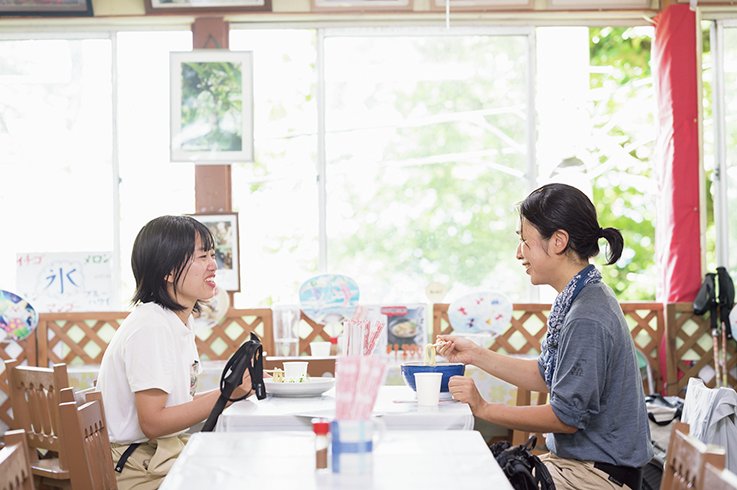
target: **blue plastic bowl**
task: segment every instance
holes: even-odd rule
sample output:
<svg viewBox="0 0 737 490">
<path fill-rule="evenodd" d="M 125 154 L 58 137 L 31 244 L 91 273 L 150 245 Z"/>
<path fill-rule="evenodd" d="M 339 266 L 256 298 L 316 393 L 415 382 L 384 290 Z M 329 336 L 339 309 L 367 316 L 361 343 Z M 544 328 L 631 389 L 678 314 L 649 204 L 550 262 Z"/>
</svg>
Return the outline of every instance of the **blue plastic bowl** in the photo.
<svg viewBox="0 0 737 490">
<path fill-rule="evenodd" d="M 413 391 L 416 391 L 414 374 L 426 372 L 440 372 L 443 374 L 441 384 L 441 392 L 449 393 L 448 382 L 451 376 L 463 376 L 465 372 L 465 365 L 461 363 L 454 363 L 442 362 L 438 363 L 434 366 L 426 365 L 422 362 L 412 362 L 401 364 L 401 375 L 406 385 L 410 387 Z"/>
</svg>

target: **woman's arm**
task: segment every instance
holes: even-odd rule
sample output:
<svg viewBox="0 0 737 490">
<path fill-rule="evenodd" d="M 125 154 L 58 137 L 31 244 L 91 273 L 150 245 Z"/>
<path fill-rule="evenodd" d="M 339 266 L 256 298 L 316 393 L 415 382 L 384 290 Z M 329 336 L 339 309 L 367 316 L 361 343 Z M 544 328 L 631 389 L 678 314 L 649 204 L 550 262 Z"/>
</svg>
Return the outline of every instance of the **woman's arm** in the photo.
<svg viewBox="0 0 737 490">
<path fill-rule="evenodd" d="M 165 407 L 168 396 L 167 392 L 159 389 L 150 389 L 134 393 L 140 428 L 148 439 L 154 439 L 184 430 L 206 419 L 210 414 L 220 395 L 220 390 L 216 389 L 196 394 L 193 401 L 169 407 Z M 234 389 L 231 398 L 239 398 L 252 391 L 249 371 L 245 370 L 242 385 Z M 228 402 L 227 407 L 233 402 Z"/>
<path fill-rule="evenodd" d="M 519 407 L 502 404 L 486 402 L 480 394 L 474 382 L 470 377 L 460 376 L 450 377 L 449 386 L 449 391 L 456 400 L 469 404 L 474 416 L 499 426 L 515 430 L 522 430 L 532 432 L 574 433 L 577 429 L 562 422 L 554 412 L 550 404 L 539 406 L 523 406 Z"/>
<path fill-rule="evenodd" d="M 527 390 L 547 393 L 549 390 L 539 371 L 537 359 L 526 359 L 512 357 L 495 352 L 480 346 L 465 338 L 452 336 L 438 336 L 438 340 L 442 341 L 443 345 L 438 348 L 438 353 L 444 357 L 450 362 L 460 362 L 476 366 L 497 378 L 519 387 Z"/>
</svg>

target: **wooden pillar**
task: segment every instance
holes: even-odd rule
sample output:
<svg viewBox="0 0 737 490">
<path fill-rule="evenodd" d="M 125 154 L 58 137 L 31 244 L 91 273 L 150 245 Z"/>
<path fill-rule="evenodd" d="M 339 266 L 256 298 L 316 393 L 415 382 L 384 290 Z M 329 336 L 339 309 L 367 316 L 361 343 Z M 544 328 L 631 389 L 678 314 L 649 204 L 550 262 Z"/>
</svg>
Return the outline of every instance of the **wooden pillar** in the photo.
<svg viewBox="0 0 737 490">
<path fill-rule="evenodd" d="M 215 213 L 232 211 L 232 194 L 231 169 L 230 165 L 201 165 L 195 164 L 195 205 L 196 213 Z M 221 17 L 197 17 L 192 27 L 194 49 L 229 49 L 229 24 Z"/>
</svg>

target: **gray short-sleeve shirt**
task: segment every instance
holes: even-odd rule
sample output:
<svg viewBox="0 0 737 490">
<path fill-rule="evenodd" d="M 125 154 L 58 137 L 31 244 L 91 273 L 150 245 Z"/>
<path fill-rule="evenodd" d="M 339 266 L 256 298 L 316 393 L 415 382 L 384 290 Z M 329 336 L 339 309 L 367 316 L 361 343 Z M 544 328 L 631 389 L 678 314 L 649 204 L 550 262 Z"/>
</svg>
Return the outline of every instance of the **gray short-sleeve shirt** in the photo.
<svg viewBox="0 0 737 490">
<path fill-rule="evenodd" d="M 566 424 L 580 429 L 572 434 L 547 434 L 546 446 L 559 457 L 636 467 L 645 465 L 653 456 L 644 392 L 633 341 L 620 306 L 612 290 L 602 282 L 584 287 L 572 304 L 561 329 L 556 367 L 550 389 L 550 403 L 556 415 Z M 539 370 L 544 377 L 546 359 L 548 352 L 545 348 L 538 359 Z"/>
</svg>

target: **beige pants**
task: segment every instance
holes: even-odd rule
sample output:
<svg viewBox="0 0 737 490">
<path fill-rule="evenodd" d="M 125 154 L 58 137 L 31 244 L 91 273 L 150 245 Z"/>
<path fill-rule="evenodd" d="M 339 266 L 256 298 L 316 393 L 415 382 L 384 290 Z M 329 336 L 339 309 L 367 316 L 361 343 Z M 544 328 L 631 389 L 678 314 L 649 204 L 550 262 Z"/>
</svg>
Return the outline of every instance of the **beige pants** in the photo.
<svg viewBox="0 0 737 490">
<path fill-rule="evenodd" d="M 183 434 L 177 437 L 161 438 L 141 443 L 133 452 L 127 460 L 121 473 L 115 473 L 119 490 L 154 490 L 158 488 L 178 457 L 187 441 L 189 434 Z M 112 459 L 116 464 L 129 445 L 111 444 Z"/>
<path fill-rule="evenodd" d="M 545 464 L 555 484 L 556 490 L 598 490 L 602 489 L 619 490 L 631 490 L 629 486 L 625 485 L 621 486 L 615 484 L 608 480 L 608 474 L 594 467 L 594 463 L 590 461 L 581 461 L 570 459 L 561 458 L 552 453 L 547 453 L 540 456 L 540 460 Z"/>
</svg>

